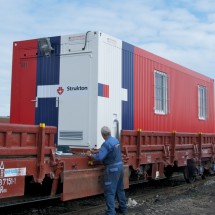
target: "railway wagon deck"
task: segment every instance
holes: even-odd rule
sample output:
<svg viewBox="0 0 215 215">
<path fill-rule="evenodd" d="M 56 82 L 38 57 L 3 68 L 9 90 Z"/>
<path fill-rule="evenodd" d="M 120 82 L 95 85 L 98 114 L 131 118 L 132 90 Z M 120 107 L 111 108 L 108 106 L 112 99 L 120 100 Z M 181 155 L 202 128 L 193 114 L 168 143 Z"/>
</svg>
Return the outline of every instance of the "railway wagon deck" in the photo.
<svg viewBox="0 0 215 215">
<path fill-rule="evenodd" d="M 204 176 L 204 174 L 211 170 L 214 170 L 215 148 L 215 134 L 194 133 L 170 132 L 163 132 L 135 131 L 123 130 L 121 133 L 121 142 L 122 152 L 124 153 L 131 170 L 139 176 L 143 177 L 145 180 L 150 179 L 169 177 L 176 171 L 182 171 L 187 182 L 194 180 L 196 175 L 200 175 Z"/>
<path fill-rule="evenodd" d="M 68 153 L 60 153 L 56 151 L 56 147 L 54 143 L 54 135 L 57 128 L 50 126 L 40 125 L 0 124 L 0 199 L 5 201 L 11 197 L 28 196 L 46 196 L 53 197 L 59 195 L 63 201 L 85 197 L 99 194 L 103 192 L 102 185 L 103 169 L 103 165 L 89 160 L 84 152 Z M 130 179 L 137 181 L 141 179 L 146 180 L 168 177 L 175 171 L 184 171 L 185 179 L 189 182 L 193 180 L 197 175 L 203 175 L 208 171 L 214 171 L 215 143 L 215 134 L 164 132 L 152 132 L 121 130 L 121 145 L 123 154 L 125 174 L 124 175 L 125 188 L 129 188 Z"/>
</svg>

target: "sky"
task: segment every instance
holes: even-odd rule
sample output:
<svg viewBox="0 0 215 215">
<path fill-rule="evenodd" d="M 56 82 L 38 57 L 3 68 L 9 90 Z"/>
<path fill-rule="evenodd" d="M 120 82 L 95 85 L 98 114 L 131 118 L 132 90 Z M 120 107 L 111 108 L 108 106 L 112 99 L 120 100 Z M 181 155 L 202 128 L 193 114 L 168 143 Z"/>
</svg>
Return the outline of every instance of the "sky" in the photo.
<svg viewBox="0 0 215 215">
<path fill-rule="evenodd" d="M 0 30 L 0 110 L 0 116 L 10 116 L 10 103 L 13 41 L 18 41 L 38 38 L 80 33 L 91 31 L 101 31 L 167 59 L 175 62 L 195 71 L 215 79 L 215 0 L 109 0 L 11 0 L 0 0 L 0 21 L 1 25 Z"/>
</svg>

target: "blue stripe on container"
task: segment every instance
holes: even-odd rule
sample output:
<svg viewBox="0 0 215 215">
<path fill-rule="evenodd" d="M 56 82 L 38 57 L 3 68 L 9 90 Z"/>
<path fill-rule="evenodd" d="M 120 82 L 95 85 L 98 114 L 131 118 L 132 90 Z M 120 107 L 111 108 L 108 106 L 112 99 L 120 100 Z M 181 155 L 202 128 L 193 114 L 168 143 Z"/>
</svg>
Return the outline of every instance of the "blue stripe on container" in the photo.
<svg viewBox="0 0 215 215">
<path fill-rule="evenodd" d="M 104 95 L 103 88 L 103 84 L 99 83 L 98 84 L 98 96 L 103 96 Z"/>
<path fill-rule="evenodd" d="M 60 64 L 60 38 L 59 36 L 57 37 L 51 37 L 50 40 L 51 44 L 54 49 L 54 50 L 49 57 L 42 55 L 39 51 L 37 62 L 37 76 L 36 85 L 57 85 L 59 84 Z M 58 126 L 58 107 L 56 107 L 56 98 L 39 98 L 38 101 L 38 108 L 36 108 L 36 114 L 35 124 L 44 123 L 47 125 Z M 57 134 L 56 133 L 55 141 L 56 143 L 57 138 Z"/>
<path fill-rule="evenodd" d="M 128 101 L 122 101 L 122 129 L 129 130 L 135 129 L 134 128 L 134 46 L 125 42 L 122 42 L 122 88 L 124 88 L 128 90 Z"/>
</svg>

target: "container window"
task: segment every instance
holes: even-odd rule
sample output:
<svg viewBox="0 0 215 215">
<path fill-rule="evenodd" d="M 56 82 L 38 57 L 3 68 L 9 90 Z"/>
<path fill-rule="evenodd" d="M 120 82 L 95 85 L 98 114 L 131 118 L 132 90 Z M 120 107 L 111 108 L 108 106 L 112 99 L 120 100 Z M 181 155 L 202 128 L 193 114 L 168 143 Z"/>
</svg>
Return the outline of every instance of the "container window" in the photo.
<svg viewBox="0 0 215 215">
<path fill-rule="evenodd" d="M 167 114 L 168 112 L 168 93 L 167 78 L 167 74 L 159 71 L 155 71 L 154 74 L 154 83 L 155 81 L 154 88 L 154 95 L 155 101 L 154 99 L 155 107 L 154 109 L 156 114 Z"/>
<path fill-rule="evenodd" d="M 205 86 L 200 86 L 199 84 L 198 89 L 198 113 L 199 119 L 204 120 L 206 119 L 207 115 L 207 90 Z"/>
</svg>

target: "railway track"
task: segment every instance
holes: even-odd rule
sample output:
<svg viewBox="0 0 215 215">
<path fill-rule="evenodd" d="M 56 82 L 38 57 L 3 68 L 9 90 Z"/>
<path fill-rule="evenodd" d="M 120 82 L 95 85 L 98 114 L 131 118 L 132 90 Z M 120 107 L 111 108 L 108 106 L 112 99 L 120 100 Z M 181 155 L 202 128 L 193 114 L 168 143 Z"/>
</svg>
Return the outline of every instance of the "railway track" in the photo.
<svg viewBox="0 0 215 215">
<path fill-rule="evenodd" d="M 33 215 L 31 214 L 43 215 L 100 215 L 104 213 L 106 206 L 104 200 L 103 195 L 98 196 L 61 203 L 58 196 L 56 196 L 55 199 L 51 198 L 37 199 L 33 199 L 29 202 L 20 202 L 22 201 L 16 203 L 15 212 L 10 212 L 12 208 L 8 206 L 0 209 L 6 215 L 12 214 L 17 215 Z M 165 179 L 141 184 L 135 184 L 134 182 L 126 192 L 127 199 L 132 199 L 136 201 L 136 202 L 147 201 L 147 202 L 161 200 L 159 199 L 171 198 L 172 195 L 176 195 L 185 192 L 195 186 L 205 183 L 206 180 L 197 179 L 195 183 L 191 184 L 187 184 L 184 180 L 182 175 L 177 175 L 172 178 L 168 180 Z M 132 206 L 128 209 L 132 211 Z M 17 209 L 20 208 L 20 210 Z"/>
<path fill-rule="evenodd" d="M 127 190 L 126 195 L 128 200 L 132 200 L 129 202 L 136 201 L 134 202 L 146 201 L 150 202 L 151 201 L 157 201 L 158 199 L 169 198 L 178 194 L 178 195 L 185 192 L 189 189 L 191 189 L 195 186 L 198 186 L 206 182 L 205 181 L 199 178 L 198 178 L 196 182 L 192 184 L 187 184 L 182 177 L 182 175 L 175 175 L 171 180 L 155 181 L 157 182 L 151 184 L 149 183 L 144 184 L 145 186 L 141 188 L 140 184 L 138 185 L 134 183 L 134 188 L 129 189 L 129 193 Z M 80 209 L 77 211 L 72 211 L 60 214 L 63 215 L 100 215 L 104 213 L 106 208 L 106 206 L 103 202 L 102 204 L 96 205 L 91 206 L 89 205 L 84 208 Z M 132 211 L 132 204 L 131 202 L 128 214 L 133 214 Z M 138 192 L 135 191 L 137 188 Z M 117 206 L 117 201 L 116 204 Z"/>
<path fill-rule="evenodd" d="M 23 197 L 12 199 L 10 201 L 6 201 L 2 200 L 1 199 L 0 208 L 4 208 L 6 207 L 22 205 L 36 203 L 38 202 L 39 203 L 41 202 L 53 200 L 60 199 L 60 195 L 57 195 L 53 197 L 47 196 L 39 197 L 21 198 Z"/>
</svg>

